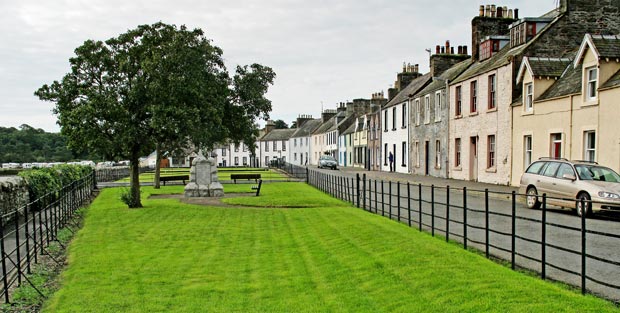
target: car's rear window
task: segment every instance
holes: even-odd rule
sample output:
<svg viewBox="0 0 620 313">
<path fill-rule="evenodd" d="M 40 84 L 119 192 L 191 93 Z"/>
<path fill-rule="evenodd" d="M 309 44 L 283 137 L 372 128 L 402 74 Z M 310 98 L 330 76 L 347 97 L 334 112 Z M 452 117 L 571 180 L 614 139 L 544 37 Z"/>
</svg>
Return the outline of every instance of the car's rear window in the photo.
<svg viewBox="0 0 620 313">
<path fill-rule="evenodd" d="M 529 173 L 533 174 L 537 174 L 541 171 L 540 170 L 545 163 L 546 162 L 533 162 L 528 168 L 526 172 Z"/>
</svg>

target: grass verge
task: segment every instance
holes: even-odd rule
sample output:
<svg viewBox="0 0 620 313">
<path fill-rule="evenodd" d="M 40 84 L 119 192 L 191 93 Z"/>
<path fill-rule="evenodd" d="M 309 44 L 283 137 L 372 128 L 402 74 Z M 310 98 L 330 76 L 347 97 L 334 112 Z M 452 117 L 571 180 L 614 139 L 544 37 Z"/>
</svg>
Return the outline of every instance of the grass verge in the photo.
<svg viewBox="0 0 620 313">
<path fill-rule="evenodd" d="M 265 184 L 265 196 L 245 198 L 246 203 L 263 200 L 266 205 L 292 203 L 310 208 L 290 209 L 208 207 L 184 204 L 174 199 L 144 199 L 145 208 L 130 211 L 119 200 L 119 189 L 105 189 L 88 210 L 83 229 L 76 236 L 69 249 L 69 265 L 62 277 L 62 288 L 46 303 L 45 312 L 137 312 L 160 311 L 191 312 L 315 312 L 319 311 L 392 312 L 618 312 L 613 304 L 592 296 L 583 296 L 560 286 L 518 273 L 452 244 L 446 243 L 406 226 L 346 205 L 305 185 L 292 184 Z M 178 192 L 180 187 L 158 189 L 144 188 L 144 194 Z"/>
</svg>

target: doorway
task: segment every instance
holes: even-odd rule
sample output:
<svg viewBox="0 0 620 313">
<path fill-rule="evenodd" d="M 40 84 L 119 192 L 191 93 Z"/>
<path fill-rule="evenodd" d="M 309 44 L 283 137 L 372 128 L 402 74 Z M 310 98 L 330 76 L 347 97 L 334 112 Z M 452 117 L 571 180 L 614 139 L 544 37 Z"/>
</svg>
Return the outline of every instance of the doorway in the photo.
<svg viewBox="0 0 620 313">
<path fill-rule="evenodd" d="M 474 137 L 470 137 L 470 159 L 469 157 L 470 163 L 469 169 L 470 175 L 470 180 L 473 181 L 477 181 L 478 179 L 478 138 L 479 137 L 475 136 Z"/>
</svg>

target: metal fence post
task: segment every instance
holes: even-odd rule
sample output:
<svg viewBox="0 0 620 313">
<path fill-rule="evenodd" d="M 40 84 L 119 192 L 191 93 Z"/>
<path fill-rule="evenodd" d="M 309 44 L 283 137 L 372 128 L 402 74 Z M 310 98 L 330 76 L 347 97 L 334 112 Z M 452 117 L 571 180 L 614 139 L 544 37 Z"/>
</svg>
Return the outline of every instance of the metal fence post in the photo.
<svg viewBox="0 0 620 313">
<path fill-rule="evenodd" d="M 547 214 L 546 201 L 546 193 L 544 193 L 542 199 L 543 199 L 542 204 L 542 223 L 541 228 L 542 226 L 541 237 L 541 277 L 543 280 L 546 279 L 546 223 Z"/>
<path fill-rule="evenodd" d="M 419 207 L 418 218 L 419 216 L 418 225 L 419 231 L 422 231 L 422 185 L 420 182 L 418 185 L 418 201 Z"/>
<path fill-rule="evenodd" d="M 486 258 L 489 258 L 489 207 L 489 190 L 485 188 L 485 252 Z"/>
<path fill-rule="evenodd" d="M 582 211 L 581 218 L 581 234 L 582 238 L 581 255 L 581 293 L 584 294 L 586 293 L 586 216 L 589 210 L 586 205 L 588 205 L 583 198 L 581 200 L 580 198 Z M 591 206 L 591 203 L 588 204 Z"/>
<path fill-rule="evenodd" d="M 434 185 L 435 184 L 431 185 L 431 233 L 434 238 L 435 234 L 435 226 L 434 228 L 435 222 L 434 223 L 435 215 L 435 190 Z"/>
<path fill-rule="evenodd" d="M 357 208 L 360 208 L 360 176 L 358 172 L 356 175 L 356 192 L 357 190 L 356 196 Z"/>
<path fill-rule="evenodd" d="M 463 227 L 464 249 L 467 249 L 467 195 L 466 197 L 467 192 L 467 188 L 463 186 Z"/>
<path fill-rule="evenodd" d="M 385 216 L 385 202 L 384 195 L 385 197 L 384 186 L 384 182 L 382 179 L 381 184 L 381 196 L 382 208 L 381 212 L 382 216 Z"/>
<path fill-rule="evenodd" d="M 3 286 L 3 290 L 5 299 L 5 303 L 9 303 L 9 293 L 8 295 L 9 287 L 6 266 L 5 240 L 4 229 L 4 222 L 2 218 L 0 218 L 0 249 L 2 268 Z"/>
<path fill-rule="evenodd" d="M 411 195 L 410 184 L 411 183 L 407 182 L 407 202 L 408 220 L 408 226 L 410 227 L 412 226 L 411 217 Z"/>
<path fill-rule="evenodd" d="M 378 212 L 378 206 L 377 189 L 377 179 L 375 179 L 374 181 L 374 185 L 375 197 L 374 195 L 375 201 L 375 214 L 379 213 Z"/>
<path fill-rule="evenodd" d="M 449 226 L 450 220 L 450 188 L 449 184 L 446 188 L 447 192 L 446 193 L 446 230 L 445 234 L 446 238 L 446 242 L 449 242 L 449 238 L 450 230 Z"/>
<path fill-rule="evenodd" d="M 26 263 L 27 267 L 26 270 L 28 274 L 31 274 L 31 266 L 30 245 L 29 230 L 28 215 L 28 211 L 29 203 L 27 203 L 24 208 L 24 228 L 26 243 L 25 241 L 26 249 Z"/>
<path fill-rule="evenodd" d="M 306 183 L 309 184 L 309 171 L 308 167 L 305 168 L 306 176 Z"/>
<path fill-rule="evenodd" d="M 511 250 L 511 269 L 515 269 L 516 244 L 516 193 L 513 189 L 512 194 L 512 199 L 511 197 L 512 206 L 512 222 L 511 220 L 512 226 Z"/>
<path fill-rule="evenodd" d="M 392 198 L 392 183 L 393 182 L 389 181 L 389 212 L 389 217 L 391 220 L 393 215 L 392 210 L 393 203 Z"/>
<path fill-rule="evenodd" d="M 401 207 L 401 200 L 400 185 L 400 181 L 398 181 L 397 184 L 397 209 L 398 211 L 397 216 L 399 223 L 401 220 L 401 213 L 400 215 Z"/>
<path fill-rule="evenodd" d="M 15 248 L 17 260 L 16 261 L 16 265 L 18 277 L 17 276 L 18 281 L 18 285 L 21 286 L 22 280 L 21 258 L 21 253 L 19 227 L 19 210 L 15 210 L 14 218 L 15 220 L 15 240 L 16 250 Z"/>
</svg>

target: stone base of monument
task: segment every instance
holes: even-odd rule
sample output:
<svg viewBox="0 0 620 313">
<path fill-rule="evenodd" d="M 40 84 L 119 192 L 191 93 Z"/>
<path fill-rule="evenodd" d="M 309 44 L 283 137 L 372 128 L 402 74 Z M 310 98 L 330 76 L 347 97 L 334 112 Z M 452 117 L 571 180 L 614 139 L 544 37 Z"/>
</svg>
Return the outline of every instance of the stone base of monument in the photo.
<svg viewBox="0 0 620 313">
<path fill-rule="evenodd" d="M 207 159 L 200 152 L 198 156 L 193 160 L 191 169 L 190 170 L 190 183 L 184 187 L 184 193 L 185 197 L 224 197 L 223 185 L 218 181 L 217 172 L 217 167 L 215 164 L 215 159 L 211 158 Z"/>
</svg>

